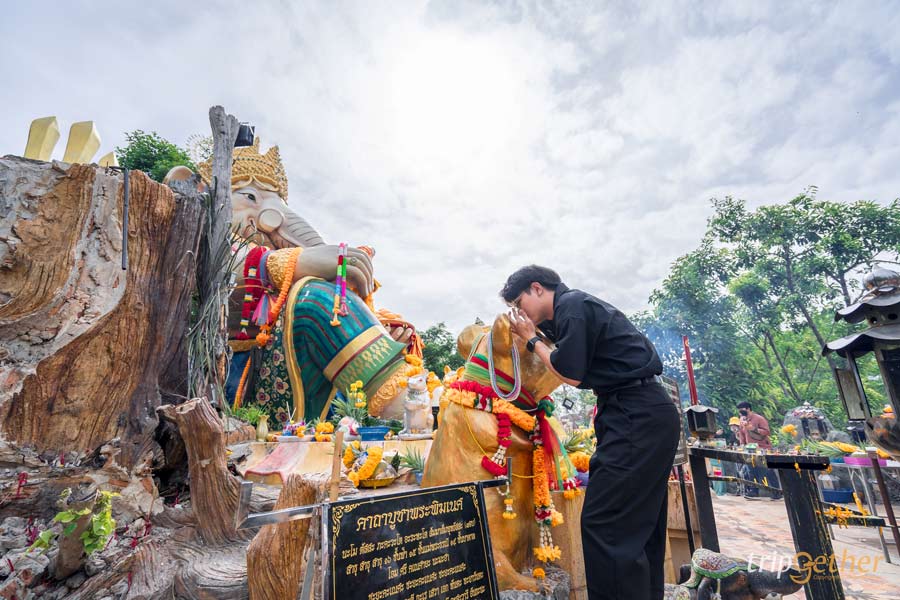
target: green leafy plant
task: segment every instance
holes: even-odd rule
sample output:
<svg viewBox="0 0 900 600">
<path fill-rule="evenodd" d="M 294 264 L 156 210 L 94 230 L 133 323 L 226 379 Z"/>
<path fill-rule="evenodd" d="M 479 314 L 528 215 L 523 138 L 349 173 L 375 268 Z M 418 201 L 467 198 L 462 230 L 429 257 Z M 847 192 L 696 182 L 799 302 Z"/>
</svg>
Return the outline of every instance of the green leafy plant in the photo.
<svg viewBox="0 0 900 600">
<path fill-rule="evenodd" d="M 589 431 L 581 431 L 575 430 L 566 437 L 564 444 L 567 453 L 571 454 L 577 452 L 583 452 L 590 455 L 594 453 L 595 439 Z"/>
<path fill-rule="evenodd" d="M 119 496 L 118 493 L 102 491 L 97 494 L 92 508 L 74 509 L 66 508 L 55 515 L 52 522 L 64 524 L 62 535 L 67 536 L 72 535 L 78 526 L 78 521 L 83 517 L 91 515 L 88 525 L 80 537 L 84 547 L 85 554 L 89 555 L 104 548 L 110 536 L 115 531 L 116 521 L 112 518 L 111 507 L 112 497 Z M 41 549 L 41 553 L 46 552 L 50 548 L 53 541 L 58 537 L 57 533 L 50 529 L 42 531 L 29 548 L 28 553 L 37 548 Z M 67 488 L 61 495 L 60 501 L 64 506 L 71 491 Z"/>
<path fill-rule="evenodd" d="M 89 526 L 81 535 L 81 539 L 84 545 L 85 553 L 89 555 L 104 548 L 110 536 L 115 530 L 116 523 L 111 514 L 112 497 L 120 495 L 112 492 L 99 492 L 98 497 L 94 505 Z M 74 523 L 73 523 L 69 532 L 74 531 Z"/>
<path fill-rule="evenodd" d="M 385 421 L 371 416 L 364 407 L 360 408 L 355 406 L 355 402 L 345 398 L 336 398 L 332 402 L 334 413 L 332 420 L 336 427 L 342 417 L 349 417 L 355 420 L 361 427 L 384 426 L 391 426 L 390 421 Z M 402 430 L 402 426 L 396 431 Z"/>
<path fill-rule="evenodd" d="M 424 458 L 417 448 L 413 447 L 410 447 L 400 456 L 400 466 L 408 468 L 415 473 L 420 473 L 424 472 L 425 462 Z"/>
<path fill-rule="evenodd" d="M 232 416 L 248 423 L 255 427 L 258 423 L 260 418 L 263 414 L 266 414 L 265 411 L 256 406 L 249 405 L 247 406 L 243 406 L 233 411 Z"/>
<path fill-rule="evenodd" d="M 809 454 L 817 454 L 833 458 L 841 457 L 845 455 L 845 453 L 835 446 L 809 439 L 805 439 L 800 442 L 801 450 Z"/>
</svg>

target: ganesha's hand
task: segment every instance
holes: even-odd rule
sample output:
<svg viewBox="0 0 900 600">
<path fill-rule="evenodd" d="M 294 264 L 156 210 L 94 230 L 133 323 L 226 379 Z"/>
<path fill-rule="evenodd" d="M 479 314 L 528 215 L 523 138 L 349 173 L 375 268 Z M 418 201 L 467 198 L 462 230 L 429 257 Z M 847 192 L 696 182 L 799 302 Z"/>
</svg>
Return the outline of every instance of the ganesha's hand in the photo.
<svg viewBox="0 0 900 600">
<path fill-rule="evenodd" d="M 303 277 L 310 276 L 318 277 L 330 281 L 334 281 L 336 277 L 339 249 L 338 245 L 324 245 L 304 249 L 297 259 L 294 275 L 295 281 Z M 374 290 L 373 270 L 371 260 L 367 253 L 356 248 L 347 248 L 346 259 L 348 286 L 354 289 L 358 295 L 364 298 L 368 297 Z"/>
<path fill-rule="evenodd" d="M 400 343 L 408 344 L 415 331 L 414 327 L 407 327 L 402 325 L 400 326 L 394 326 L 388 327 L 388 331 L 392 339 Z"/>
</svg>

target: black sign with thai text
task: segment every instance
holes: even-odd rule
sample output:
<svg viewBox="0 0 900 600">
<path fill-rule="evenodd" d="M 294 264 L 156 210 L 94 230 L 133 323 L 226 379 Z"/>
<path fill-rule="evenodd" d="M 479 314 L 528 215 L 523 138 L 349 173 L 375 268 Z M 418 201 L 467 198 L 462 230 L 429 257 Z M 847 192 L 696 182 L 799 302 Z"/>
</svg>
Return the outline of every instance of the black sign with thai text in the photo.
<svg viewBox="0 0 900 600">
<path fill-rule="evenodd" d="M 476 482 L 458 485 L 423 489 L 362 499 L 355 498 L 324 505 L 325 528 L 327 532 L 325 550 L 329 566 L 325 579 L 326 597 L 335 600 L 429 600 L 496 600 L 498 595 L 482 490 Z"/>
</svg>

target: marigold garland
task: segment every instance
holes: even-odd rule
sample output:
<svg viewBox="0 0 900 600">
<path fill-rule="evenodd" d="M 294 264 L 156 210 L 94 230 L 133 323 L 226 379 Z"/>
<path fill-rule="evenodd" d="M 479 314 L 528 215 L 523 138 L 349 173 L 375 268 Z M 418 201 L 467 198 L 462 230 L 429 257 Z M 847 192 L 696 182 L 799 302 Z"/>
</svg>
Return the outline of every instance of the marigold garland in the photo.
<svg viewBox="0 0 900 600">
<path fill-rule="evenodd" d="M 361 451 L 361 445 L 359 441 L 352 441 L 345 449 L 342 460 L 344 464 L 348 469 L 352 467 Z"/>
<path fill-rule="evenodd" d="M 323 421 L 316 425 L 314 438 L 316 442 L 327 442 L 331 441 L 331 435 L 334 431 L 334 424 L 328 421 Z"/>
<path fill-rule="evenodd" d="M 545 563 L 554 561 L 561 556 L 561 549 L 553 544 L 550 528 L 563 522 L 562 514 L 555 510 L 550 492 L 544 450 L 539 427 L 535 426 L 532 436 L 532 440 L 534 444 L 533 457 L 533 474 L 534 514 L 539 530 L 539 545 L 533 549 L 534 554 L 537 559 Z"/>
<path fill-rule="evenodd" d="M 260 326 L 261 331 L 256 337 L 257 342 L 261 348 L 268 344 L 272 324 L 276 321 L 285 302 L 293 282 L 293 277 L 297 260 L 304 249 L 298 247 L 292 249 L 287 263 L 281 284 L 279 294 L 274 304 L 270 309 L 266 323 Z"/>
<path fill-rule="evenodd" d="M 576 470 L 584 473 L 589 472 L 590 464 L 590 455 L 584 452 L 575 452 L 568 455 Z"/>
<path fill-rule="evenodd" d="M 348 479 L 352 482 L 355 487 L 359 487 L 359 482 L 370 478 L 374 473 L 383 456 L 383 448 L 379 446 L 373 446 L 366 449 L 366 458 L 363 464 L 357 469 L 351 469 L 348 475 Z"/>
<path fill-rule="evenodd" d="M 482 456 L 482 466 L 496 478 L 505 475 L 505 449 L 501 442 L 508 442 L 511 436 L 509 422 L 530 433 L 531 440 L 534 445 L 532 478 L 534 514 L 540 533 L 539 545 L 533 549 L 535 557 L 542 562 L 554 561 L 561 557 L 561 549 L 553 543 L 550 528 L 564 522 L 564 516 L 555 509 L 550 492 L 550 466 L 545 463 L 545 453 L 538 420 L 507 401 L 494 397 L 491 389 L 473 381 L 454 381 L 445 392 L 446 399 L 467 408 L 473 408 L 494 414 L 498 419 L 498 450 L 493 457 Z M 563 485 L 565 499 L 572 499 L 581 491 L 577 489 L 577 482 L 567 475 Z M 512 498 L 504 499 L 505 509 L 502 515 L 504 519 L 516 518 L 511 506 Z M 504 453 L 502 462 L 495 460 L 502 449 Z"/>
<path fill-rule="evenodd" d="M 347 394 L 348 400 L 353 401 L 356 408 L 367 408 L 367 396 L 363 389 L 363 384 L 361 380 L 357 380 L 351 384 Z"/>
<path fill-rule="evenodd" d="M 511 494 L 507 493 L 504 499 L 504 510 L 501 515 L 505 520 L 514 520 L 517 516 L 513 508 L 514 499 Z"/>
<path fill-rule="evenodd" d="M 243 370 L 236 392 L 233 403 L 232 410 L 236 410 L 241 407 L 242 401 L 252 362 L 252 358 L 248 357 L 247 361 Z"/>
<path fill-rule="evenodd" d="M 533 446 L 533 474 L 532 478 L 534 514 L 539 530 L 539 545 L 533 549 L 534 557 L 543 562 L 550 562 L 561 558 L 561 549 L 553 543 L 550 528 L 564 523 L 564 516 L 555 508 L 550 491 L 550 481 L 555 479 L 554 465 L 546 463 L 544 444 L 539 420 L 505 400 L 498 398 L 492 389 L 476 381 L 466 380 L 445 381 L 446 388 L 440 404 L 452 402 L 460 405 L 464 408 L 473 408 L 494 414 L 498 422 L 498 448 L 494 456 L 482 456 L 482 467 L 496 477 L 502 477 L 506 471 L 506 449 L 510 446 L 512 424 L 529 433 Z M 582 492 L 569 468 L 562 463 L 561 468 L 563 497 L 569 500 L 573 499 Z M 516 515 L 512 508 L 513 500 L 508 494 L 504 501 L 503 519 L 514 519 Z M 590 457 L 585 453 L 581 453 L 576 462 L 571 463 L 573 468 L 580 470 L 579 466 L 588 469 Z"/>
</svg>

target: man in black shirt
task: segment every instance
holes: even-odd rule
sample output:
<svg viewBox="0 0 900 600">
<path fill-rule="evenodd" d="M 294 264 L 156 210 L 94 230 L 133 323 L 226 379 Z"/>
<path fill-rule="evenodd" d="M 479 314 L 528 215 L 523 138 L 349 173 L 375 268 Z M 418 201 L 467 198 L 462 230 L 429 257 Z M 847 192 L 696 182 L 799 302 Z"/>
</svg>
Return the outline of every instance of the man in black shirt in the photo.
<svg viewBox="0 0 900 600">
<path fill-rule="evenodd" d="M 663 569 L 667 520 L 667 483 L 679 437 L 679 414 L 657 379 L 662 370 L 661 360 L 651 342 L 615 307 L 587 293 L 566 287 L 554 270 L 534 265 L 521 268 L 509 277 L 500 295 L 511 307 L 512 332 L 527 341 L 527 345 L 564 383 L 584 389 L 592 389 L 598 397 L 598 409 L 594 424 L 598 444 L 590 463 L 590 477 L 582 513 L 581 527 L 589 600 L 662 600 L 664 588 Z M 536 322 L 544 337 L 537 334 Z"/>
</svg>

